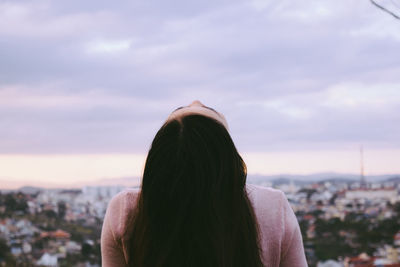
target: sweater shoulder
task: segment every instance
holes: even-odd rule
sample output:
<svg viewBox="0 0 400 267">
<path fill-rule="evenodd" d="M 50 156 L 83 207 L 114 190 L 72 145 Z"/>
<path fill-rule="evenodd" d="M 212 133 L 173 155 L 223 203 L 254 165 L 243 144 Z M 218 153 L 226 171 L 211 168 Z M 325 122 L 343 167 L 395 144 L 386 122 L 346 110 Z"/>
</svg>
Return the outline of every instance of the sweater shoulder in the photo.
<svg viewBox="0 0 400 267">
<path fill-rule="evenodd" d="M 267 187 L 251 184 L 247 184 L 246 187 L 247 194 L 253 205 L 254 209 L 266 209 L 281 206 L 286 199 L 285 194 L 280 190 L 269 187 Z"/>
<path fill-rule="evenodd" d="M 135 188 L 133 189 L 126 189 L 122 191 L 113 197 L 109 202 L 107 210 L 106 215 L 110 224 L 111 229 L 116 239 L 121 239 L 128 230 L 136 205 L 140 190 Z"/>
<path fill-rule="evenodd" d="M 285 211 L 287 199 L 282 191 L 268 187 L 248 184 L 246 189 L 248 194 L 249 199 L 253 207 L 255 215 L 261 231 L 263 235 L 275 236 L 280 235 L 284 231 L 283 224 L 285 215 Z"/>
<path fill-rule="evenodd" d="M 262 254 L 263 262 L 268 266 L 278 266 L 281 258 L 281 254 L 285 249 L 285 237 L 288 230 L 286 221 L 289 204 L 285 195 L 282 191 L 268 187 L 248 184 L 246 187 L 249 199 L 253 207 L 259 230 L 260 243 L 262 250 Z"/>
</svg>

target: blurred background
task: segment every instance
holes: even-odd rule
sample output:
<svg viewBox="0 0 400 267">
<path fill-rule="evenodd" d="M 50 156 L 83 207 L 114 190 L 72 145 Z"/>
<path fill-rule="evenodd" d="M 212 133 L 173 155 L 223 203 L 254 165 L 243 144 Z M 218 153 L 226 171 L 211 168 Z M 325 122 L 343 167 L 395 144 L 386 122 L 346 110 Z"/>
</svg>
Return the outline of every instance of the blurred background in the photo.
<svg viewBox="0 0 400 267">
<path fill-rule="evenodd" d="M 400 178 L 400 0 L 376 0 L 280 1 L 270 0 L 156 1 L 56 1 L 1 1 L 0 7 L 0 265 L 9 266 L 39 265 L 50 266 L 100 266 L 99 239 L 102 219 L 110 197 L 127 187 L 139 186 L 146 154 L 152 139 L 171 111 L 197 99 L 225 115 L 233 138 L 248 167 L 248 182 L 279 188 L 286 193 L 299 220 L 310 266 L 399 266 L 400 226 L 399 182 Z"/>
</svg>

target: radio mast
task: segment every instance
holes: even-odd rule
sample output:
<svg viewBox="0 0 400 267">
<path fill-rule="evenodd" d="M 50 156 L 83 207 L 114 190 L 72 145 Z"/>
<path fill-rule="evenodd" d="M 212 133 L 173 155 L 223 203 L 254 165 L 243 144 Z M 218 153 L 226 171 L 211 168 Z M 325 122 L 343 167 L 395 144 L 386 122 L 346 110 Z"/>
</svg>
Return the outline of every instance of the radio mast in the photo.
<svg viewBox="0 0 400 267">
<path fill-rule="evenodd" d="M 364 168 L 364 156 L 363 147 L 361 144 L 360 149 L 360 188 L 366 188 L 367 186 L 366 179 L 365 181 Z"/>
</svg>

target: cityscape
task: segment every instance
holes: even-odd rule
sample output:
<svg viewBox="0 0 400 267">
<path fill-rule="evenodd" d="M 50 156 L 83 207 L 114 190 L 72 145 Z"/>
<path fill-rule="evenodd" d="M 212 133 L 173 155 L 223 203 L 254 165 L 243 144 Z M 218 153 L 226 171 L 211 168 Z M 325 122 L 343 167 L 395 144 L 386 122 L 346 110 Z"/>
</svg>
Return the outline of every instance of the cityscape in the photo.
<svg viewBox="0 0 400 267">
<path fill-rule="evenodd" d="M 275 188 L 284 192 L 298 220 L 308 265 L 314 267 L 400 267 L 400 72 L 400 0 L 380 1 L 335 0 L 323 1 L 258 0 L 148 1 L 30 1 L 0 0 L 0 266 L 57 266 L 98 267 L 102 265 L 100 237 L 105 213 L 111 199 L 125 189 L 139 186 L 153 138 L 165 122 L 175 117 L 179 121 L 185 112 L 174 113 L 179 107 L 188 108 L 194 103 L 194 114 L 205 115 L 214 109 L 246 164 L 247 183 Z"/>
<path fill-rule="evenodd" d="M 302 234 L 307 259 L 309 266 L 327 267 L 345 266 L 350 267 L 373 266 L 400 266 L 400 175 L 387 176 L 375 181 L 362 177 L 357 179 L 331 175 L 319 180 L 297 180 L 292 176 L 270 177 L 249 177 L 247 182 L 277 188 L 285 193 L 298 219 Z M 79 189 L 45 189 L 30 187 L 24 187 L 17 190 L 3 190 L 0 195 L 0 266 L 101 266 L 100 241 L 102 222 L 109 200 L 115 195 L 126 188 L 125 186 L 90 186 Z"/>
</svg>

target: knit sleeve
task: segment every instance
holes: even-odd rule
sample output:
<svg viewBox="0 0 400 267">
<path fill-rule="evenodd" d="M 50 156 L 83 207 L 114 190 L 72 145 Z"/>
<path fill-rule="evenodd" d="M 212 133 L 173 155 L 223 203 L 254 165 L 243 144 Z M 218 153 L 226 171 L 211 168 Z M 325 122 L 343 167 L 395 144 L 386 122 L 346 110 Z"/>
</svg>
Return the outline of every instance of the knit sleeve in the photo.
<svg viewBox="0 0 400 267">
<path fill-rule="evenodd" d="M 102 267 L 108 267 L 127 266 L 124 256 L 123 250 L 120 242 L 117 240 L 113 223 L 118 219 L 119 214 L 121 211 L 121 205 L 119 197 L 114 197 L 110 202 L 107 209 L 104 220 L 102 228 L 101 239 L 101 247 Z"/>
<path fill-rule="evenodd" d="M 284 223 L 284 233 L 282 242 L 281 259 L 280 267 L 294 267 L 292 266 L 301 267 L 308 267 L 307 262 L 305 256 L 303 243 L 300 228 L 296 217 L 286 197 L 283 195 Z"/>
</svg>

